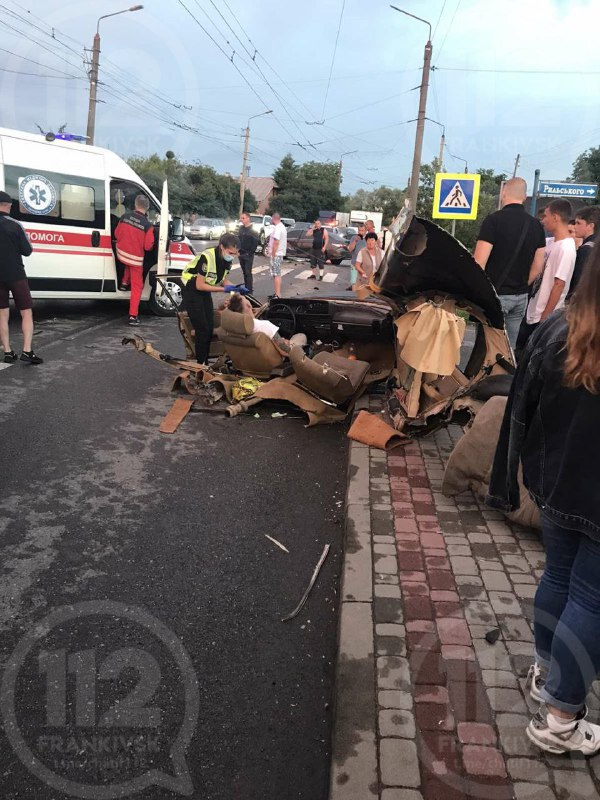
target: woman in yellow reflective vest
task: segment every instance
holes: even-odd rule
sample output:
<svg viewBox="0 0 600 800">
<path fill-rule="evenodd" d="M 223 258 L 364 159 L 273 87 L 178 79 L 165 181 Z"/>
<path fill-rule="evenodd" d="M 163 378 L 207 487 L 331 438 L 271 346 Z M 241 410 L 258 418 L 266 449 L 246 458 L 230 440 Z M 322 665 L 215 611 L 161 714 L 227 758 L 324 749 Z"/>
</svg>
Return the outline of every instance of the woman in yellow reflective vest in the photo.
<svg viewBox="0 0 600 800">
<path fill-rule="evenodd" d="M 195 330 L 195 349 L 197 362 L 207 365 L 214 324 L 213 293 L 217 293 L 237 291 L 246 294 L 245 288 L 230 283 L 227 277 L 233 262 L 239 251 L 239 238 L 233 234 L 224 234 L 216 247 L 206 249 L 186 265 L 181 277 L 183 285 L 183 304 Z"/>
</svg>

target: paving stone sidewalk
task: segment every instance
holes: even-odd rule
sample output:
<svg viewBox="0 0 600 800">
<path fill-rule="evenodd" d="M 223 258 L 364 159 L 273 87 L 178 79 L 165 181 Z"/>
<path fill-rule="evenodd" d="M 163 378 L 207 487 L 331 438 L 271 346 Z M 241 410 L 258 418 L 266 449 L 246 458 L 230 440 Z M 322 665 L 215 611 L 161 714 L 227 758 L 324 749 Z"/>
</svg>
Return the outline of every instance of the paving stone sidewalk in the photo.
<svg viewBox="0 0 600 800">
<path fill-rule="evenodd" d="M 470 493 L 450 499 L 440 493 L 445 463 L 463 430 L 452 426 L 387 453 L 352 442 L 350 454 L 346 550 L 342 589 L 333 757 L 330 800 L 482 800 L 556 800 L 600 797 L 600 756 L 590 760 L 545 755 L 526 739 L 525 729 L 535 705 L 525 689 L 525 677 L 532 660 L 532 601 L 545 559 L 538 532 L 511 524 Z M 587 700 L 593 722 L 598 720 L 600 703 L 597 687 Z M 380 399 L 364 399 L 361 406 L 379 414 Z M 488 644 L 484 634 L 498 627 L 501 633 L 495 644 Z"/>
</svg>

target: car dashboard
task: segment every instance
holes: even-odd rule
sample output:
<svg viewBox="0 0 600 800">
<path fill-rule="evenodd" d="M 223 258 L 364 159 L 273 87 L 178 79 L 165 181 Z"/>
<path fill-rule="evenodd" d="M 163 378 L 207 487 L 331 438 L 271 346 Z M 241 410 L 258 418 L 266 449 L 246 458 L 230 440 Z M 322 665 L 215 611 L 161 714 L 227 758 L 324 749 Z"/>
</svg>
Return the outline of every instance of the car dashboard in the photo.
<svg viewBox="0 0 600 800">
<path fill-rule="evenodd" d="M 351 298 L 339 297 L 318 298 L 306 297 L 295 297 L 291 298 L 273 298 L 259 317 L 269 320 L 279 328 L 281 335 L 287 338 L 295 333 L 304 333 L 311 342 L 320 341 L 324 343 L 365 342 L 389 342 L 394 340 L 393 317 L 391 309 L 385 302 L 374 300 L 361 301 Z"/>
</svg>

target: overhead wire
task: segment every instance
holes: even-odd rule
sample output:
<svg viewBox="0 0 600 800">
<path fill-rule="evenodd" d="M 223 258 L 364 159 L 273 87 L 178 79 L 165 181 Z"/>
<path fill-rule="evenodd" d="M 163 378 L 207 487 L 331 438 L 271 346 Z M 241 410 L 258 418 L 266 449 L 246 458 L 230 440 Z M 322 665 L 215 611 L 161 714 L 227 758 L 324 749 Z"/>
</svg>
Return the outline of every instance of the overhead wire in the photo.
<svg viewBox="0 0 600 800">
<path fill-rule="evenodd" d="M 346 0 L 342 0 L 342 6 L 335 40 L 329 75 L 322 109 L 321 118 L 324 119 L 325 111 L 331 83 L 331 79 L 333 72 L 340 34 L 345 7 Z"/>
<path fill-rule="evenodd" d="M 432 38 L 432 42 L 435 37 L 438 27 L 443 15 L 446 6 L 447 0 L 444 0 L 439 16 L 433 31 Z"/>
<path fill-rule="evenodd" d="M 450 31 L 452 28 L 455 19 L 461 4 L 462 0 L 458 0 L 456 7 L 448 28 L 436 56 L 436 59 L 439 59 L 440 56 Z"/>
</svg>

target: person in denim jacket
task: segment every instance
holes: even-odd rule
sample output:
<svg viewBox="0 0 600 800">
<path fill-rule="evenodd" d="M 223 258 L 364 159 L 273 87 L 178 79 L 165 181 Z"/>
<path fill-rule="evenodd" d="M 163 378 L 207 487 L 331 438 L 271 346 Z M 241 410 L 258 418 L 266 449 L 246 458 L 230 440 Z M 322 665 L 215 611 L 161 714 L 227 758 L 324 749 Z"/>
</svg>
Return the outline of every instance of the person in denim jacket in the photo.
<svg viewBox="0 0 600 800">
<path fill-rule="evenodd" d="M 541 749 L 558 754 L 576 751 L 589 756 L 600 751 L 600 726 L 587 721 L 585 701 L 590 686 L 600 672 L 600 426 L 600 248 L 594 247 L 570 304 L 540 324 L 527 343 L 511 389 L 495 455 L 487 503 L 505 512 L 519 507 L 518 468 L 522 464 L 524 484 L 541 511 L 542 533 L 546 551 L 546 565 L 534 600 L 535 661 L 530 670 L 530 696 L 543 705 L 528 725 L 527 736 Z"/>
</svg>

